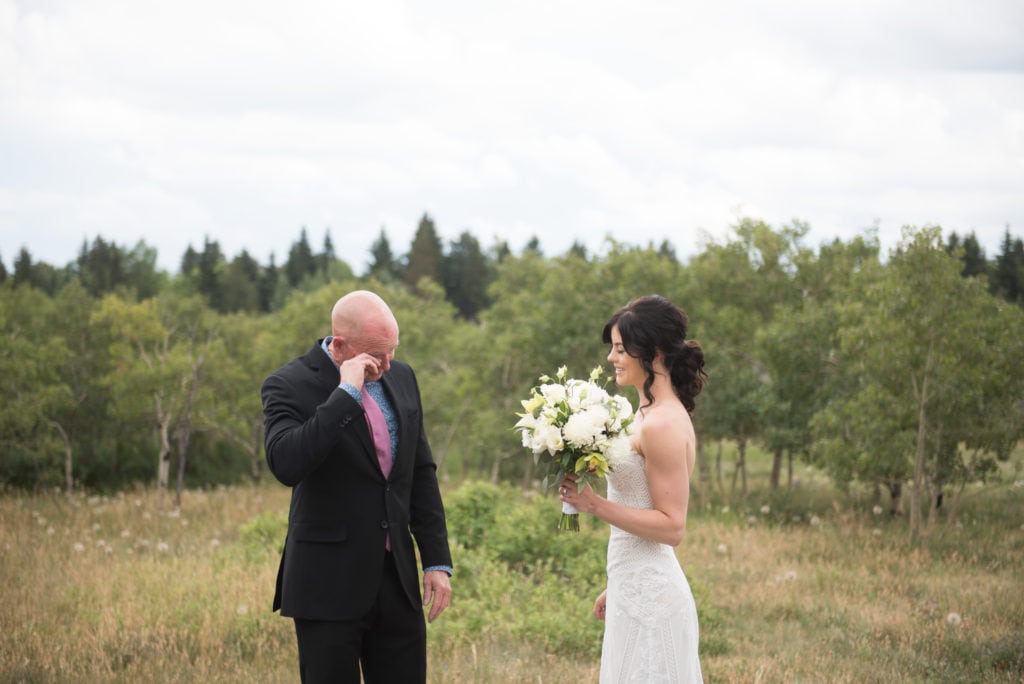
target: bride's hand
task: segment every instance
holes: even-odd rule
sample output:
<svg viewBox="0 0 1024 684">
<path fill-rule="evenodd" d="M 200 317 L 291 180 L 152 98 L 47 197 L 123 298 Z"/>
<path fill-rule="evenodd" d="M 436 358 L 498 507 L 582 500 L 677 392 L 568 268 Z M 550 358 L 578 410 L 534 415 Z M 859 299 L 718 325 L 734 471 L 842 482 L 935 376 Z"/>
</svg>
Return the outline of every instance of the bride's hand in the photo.
<svg viewBox="0 0 1024 684">
<path fill-rule="evenodd" d="M 593 506 L 593 501 L 596 495 L 588 484 L 585 484 L 581 491 L 578 486 L 578 475 L 571 473 L 566 475 L 559 487 L 560 500 L 573 506 L 579 511 L 588 512 L 592 512 Z"/>
<path fill-rule="evenodd" d="M 594 606 L 594 614 L 597 619 L 602 621 L 605 619 L 607 598 L 607 590 L 604 590 L 596 600 Z"/>
</svg>

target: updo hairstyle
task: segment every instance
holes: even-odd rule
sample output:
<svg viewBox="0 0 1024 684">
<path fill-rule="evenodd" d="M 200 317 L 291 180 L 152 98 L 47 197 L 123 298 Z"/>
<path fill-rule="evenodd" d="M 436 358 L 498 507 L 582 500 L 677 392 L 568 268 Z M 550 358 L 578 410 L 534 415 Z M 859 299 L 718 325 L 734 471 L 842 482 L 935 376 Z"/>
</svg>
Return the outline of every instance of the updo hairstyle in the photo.
<svg viewBox="0 0 1024 684">
<path fill-rule="evenodd" d="M 653 364 L 657 351 L 661 350 L 664 356 L 664 364 L 670 378 L 673 390 L 689 413 L 695 411 L 695 399 L 702 389 L 708 376 L 704 369 L 704 353 L 698 341 L 686 339 L 688 318 L 684 311 L 666 298 L 659 295 L 649 295 L 632 301 L 617 311 L 604 326 L 602 340 L 610 345 L 612 328 L 617 326 L 626 352 L 632 357 L 638 359 L 647 376 L 642 389 L 649 405 L 653 400 L 650 389 L 654 381 L 654 369 Z"/>
</svg>

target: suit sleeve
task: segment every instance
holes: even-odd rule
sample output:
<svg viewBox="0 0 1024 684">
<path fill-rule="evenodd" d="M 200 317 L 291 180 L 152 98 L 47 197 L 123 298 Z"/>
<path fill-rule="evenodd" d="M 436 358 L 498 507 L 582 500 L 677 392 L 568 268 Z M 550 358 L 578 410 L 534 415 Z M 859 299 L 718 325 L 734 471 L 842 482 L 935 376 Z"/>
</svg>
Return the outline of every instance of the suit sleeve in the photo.
<svg viewBox="0 0 1024 684">
<path fill-rule="evenodd" d="M 316 469 L 329 455 L 337 450 L 344 432 L 354 418 L 362 416 L 362 407 L 345 391 L 336 389 L 320 399 L 322 403 L 317 404 L 317 398 L 303 395 L 284 372 L 279 371 L 266 379 L 261 390 L 264 411 L 265 449 L 268 466 L 276 478 L 284 485 L 295 486 Z"/>
</svg>

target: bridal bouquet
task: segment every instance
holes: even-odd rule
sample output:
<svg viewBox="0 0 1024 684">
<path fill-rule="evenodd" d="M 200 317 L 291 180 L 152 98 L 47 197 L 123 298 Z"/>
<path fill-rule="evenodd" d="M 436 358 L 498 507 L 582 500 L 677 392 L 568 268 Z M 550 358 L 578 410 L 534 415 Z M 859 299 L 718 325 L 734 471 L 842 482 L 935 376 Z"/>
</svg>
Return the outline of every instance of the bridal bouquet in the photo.
<svg viewBox="0 0 1024 684">
<path fill-rule="evenodd" d="M 633 418 L 632 407 L 626 398 L 609 394 L 597 381 L 603 373 L 601 366 L 595 367 L 586 381 L 574 378 L 566 379 L 567 370 L 564 366 L 558 369 L 554 380 L 546 375 L 539 377 L 541 384 L 532 389 L 530 398 L 521 402 L 525 413 L 517 413 L 520 419 L 514 427 L 521 432 L 523 446 L 531 450 L 537 464 L 544 462 L 547 467 L 544 487 L 556 485 L 569 473 L 579 474 L 577 484 L 581 490 L 585 484 L 593 484 L 612 470 L 615 461 L 628 453 L 630 448 L 628 437 Z M 558 529 L 579 531 L 578 510 L 563 501 L 563 510 Z"/>
</svg>

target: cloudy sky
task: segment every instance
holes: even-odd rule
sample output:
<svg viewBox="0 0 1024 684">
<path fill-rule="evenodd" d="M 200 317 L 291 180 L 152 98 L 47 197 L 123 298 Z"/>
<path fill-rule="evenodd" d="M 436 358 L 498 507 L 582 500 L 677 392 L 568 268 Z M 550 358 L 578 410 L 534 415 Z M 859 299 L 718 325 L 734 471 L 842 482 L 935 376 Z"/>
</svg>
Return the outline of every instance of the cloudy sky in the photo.
<svg viewBox="0 0 1024 684">
<path fill-rule="evenodd" d="M 129 247 L 141 239 L 158 249 L 161 267 L 176 270 L 185 247 L 215 238 L 229 257 L 245 248 L 260 261 L 283 257 L 304 226 L 315 249 L 329 229 L 337 254 L 362 273 L 373 241 L 383 227 L 397 252 L 405 252 L 422 213 L 430 213 L 446 243 L 468 230 L 487 247 L 502 239 L 517 251 L 534 235 L 547 255 L 561 253 L 577 240 L 598 251 L 607 235 L 634 245 L 671 240 L 681 257 L 696 253 L 706 236 L 721 241 L 738 218 L 750 216 L 778 226 L 796 219 L 811 224 L 810 245 L 876 228 L 884 249 L 896 243 L 902 226 L 936 224 L 961 233 L 974 231 L 992 257 L 1008 224 L 1013 235 L 1024 236 L 1024 3 L 1019 0 L 722 0 L 698 3 L 686 0 L 346 1 L 179 0 L 162 4 L 128 0 L 0 0 L 0 256 L 8 267 L 22 245 L 37 259 L 63 266 L 97 235 Z"/>
</svg>

